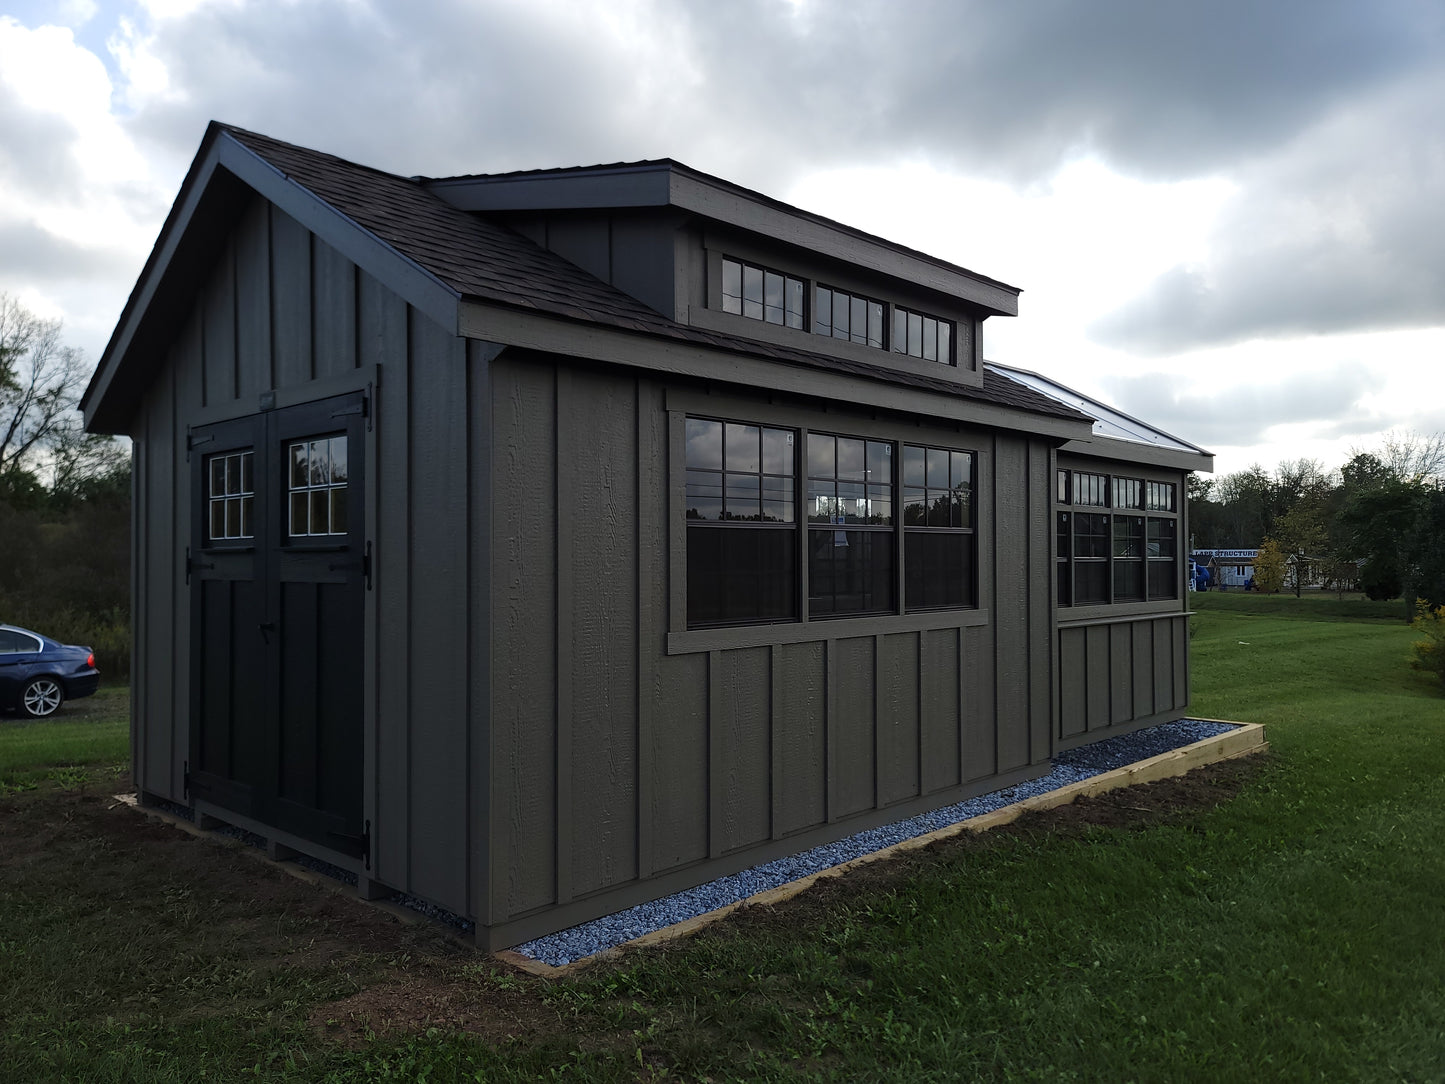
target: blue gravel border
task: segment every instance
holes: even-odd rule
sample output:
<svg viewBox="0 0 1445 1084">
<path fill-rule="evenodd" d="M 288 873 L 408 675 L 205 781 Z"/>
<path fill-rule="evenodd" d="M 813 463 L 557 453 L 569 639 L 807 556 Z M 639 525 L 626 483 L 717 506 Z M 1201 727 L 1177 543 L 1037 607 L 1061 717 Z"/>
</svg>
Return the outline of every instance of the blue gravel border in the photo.
<svg viewBox="0 0 1445 1084">
<path fill-rule="evenodd" d="M 864 832 L 745 870 L 733 875 L 515 946 L 517 953 L 554 966 L 562 966 L 633 939 L 822 870 L 979 815 L 1235 729 L 1228 723 L 1186 719 L 1152 727 L 1057 754 L 1052 772 L 1037 779 Z"/>
</svg>

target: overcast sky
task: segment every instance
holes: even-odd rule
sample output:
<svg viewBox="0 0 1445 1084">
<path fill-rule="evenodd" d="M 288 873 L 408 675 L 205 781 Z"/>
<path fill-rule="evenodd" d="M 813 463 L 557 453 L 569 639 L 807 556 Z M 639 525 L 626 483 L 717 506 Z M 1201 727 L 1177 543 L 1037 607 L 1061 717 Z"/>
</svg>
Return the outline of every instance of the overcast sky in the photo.
<svg viewBox="0 0 1445 1084">
<path fill-rule="evenodd" d="M 1022 287 L 1019 318 L 987 321 L 984 346 L 989 359 L 1044 373 L 1216 452 L 1220 473 L 1308 456 L 1334 467 L 1390 430 L 1445 431 L 1445 7 L 1439 0 L 1071 0 L 609 0 L 597 3 L 555 0 L 4 0 L 0 33 L 0 289 L 65 322 L 68 340 L 97 360 L 211 118 L 404 174 L 440 175 L 669 157 Z"/>
</svg>

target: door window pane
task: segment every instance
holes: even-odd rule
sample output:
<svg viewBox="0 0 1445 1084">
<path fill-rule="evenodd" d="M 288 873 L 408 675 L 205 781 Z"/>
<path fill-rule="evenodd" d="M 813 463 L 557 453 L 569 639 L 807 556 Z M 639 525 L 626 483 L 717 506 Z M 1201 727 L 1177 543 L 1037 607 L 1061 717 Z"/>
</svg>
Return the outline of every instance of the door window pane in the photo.
<svg viewBox="0 0 1445 1084">
<path fill-rule="evenodd" d="M 287 450 L 289 469 L 288 533 L 293 538 L 337 537 L 346 533 L 345 510 L 345 487 L 347 483 L 347 437 L 333 436 L 289 443 Z M 342 509 L 340 517 L 333 516 L 333 506 Z"/>
<path fill-rule="evenodd" d="M 253 452 L 247 450 L 220 454 L 211 457 L 207 474 L 208 481 L 207 504 L 207 541 L 233 541 L 253 538 L 254 490 L 253 467 Z"/>
</svg>

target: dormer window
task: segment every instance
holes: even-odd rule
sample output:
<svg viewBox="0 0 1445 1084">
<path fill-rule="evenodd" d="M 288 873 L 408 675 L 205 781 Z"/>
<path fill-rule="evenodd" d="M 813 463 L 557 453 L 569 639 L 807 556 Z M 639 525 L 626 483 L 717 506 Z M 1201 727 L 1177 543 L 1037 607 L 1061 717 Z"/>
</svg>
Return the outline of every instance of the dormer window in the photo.
<svg viewBox="0 0 1445 1084">
<path fill-rule="evenodd" d="M 926 314 L 895 306 L 893 317 L 892 351 L 910 356 L 950 364 L 952 360 L 951 348 L 952 326 L 949 322 Z"/>
<path fill-rule="evenodd" d="M 816 287 L 813 326 L 813 332 L 881 349 L 884 341 L 884 303 L 820 285 Z"/>
<path fill-rule="evenodd" d="M 723 256 L 720 261 L 721 277 L 720 308 L 725 313 L 875 349 L 950 366 L 956 365 L 955 350 L 963 351 L 965 368 L 972 368 L 972 343 L 966 324 L 961 335 L 954 322 L 881 299 L 841 289 L 821 281 L 801 277 L 735 257 Z"/>
<path fill-rule="evenodd" d="M 798 329 L 804 329 L 804 284 L 802 280 L 771 270 L 737 260 L 725 258 L 723 262 L 723 310 L 753 319 Z"/>
</svg>

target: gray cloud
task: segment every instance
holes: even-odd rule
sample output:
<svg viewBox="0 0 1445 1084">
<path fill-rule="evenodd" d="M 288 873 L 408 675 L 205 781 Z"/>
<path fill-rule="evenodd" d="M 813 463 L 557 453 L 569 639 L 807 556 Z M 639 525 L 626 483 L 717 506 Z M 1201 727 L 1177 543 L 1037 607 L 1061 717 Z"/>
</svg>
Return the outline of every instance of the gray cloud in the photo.
<svg viewBox="0 0 1445 1084">
<path fill-rule="evenodd" d="M 1166 431 L 1188 434 L 1190 440 L 1205 447 L 1246 446 L 1264 443 L 1267 431 L 1273 426 L 1295 423 L 1310 423 L 1321 440 L 1376 433 L 1401 421 L 1384 419 L 1360 404 L 1373 389 L 1374 378 L 1363 366 L 1353 365 L 1263 383 L 1232 370 L 1194 371 L 1186 389 L 1177 375 L 1152 373 L 1108 380 L 1109 396 L 1127 413 L 1143 418 Z"/>
<path fill-rule="evenodd" d="M 1017 5 L 977 0 L 816 0 L 793 7 L 768 0 L 640 0 L 639 5 L 485 4 L 467 0 L 414 4 L 396 0 L 256 0 L 245 5 L 215 4 L 155 25 L 152 45 L 178 93 L 140 104 L 121 119 L 143 151 L 179 178 L 209 118 L 221 119 L 401 173 L 451 174 L 670 156 L 762 190 L 781 193 L 805 171 L 913 159 L 1019 186 L 1047 184 L 1060 163 L 1091 153 L 1122 173 L 1154 180 L 1224 175 L 1241 185 L 1202 267 L 1178 267 L 1094 327 L 1099 341 L 1157 355 L 1261 336 L 1445 323 L 1445 263 L 1435 209 L 1445 204 L 1445 83 L 1445 10 L 1433 0 L 1219 0 L 1210 4 L 1163 4 L 1148 0 L 1039 0 Z M 73 132 L 0 98 L 0 178 L 11 191 L 74 188 Z M 137 211 L 157 220 L 160 212 L 137 193 Z"/>
<path fill-rule="evenodd" d="M 0 188 L 12 198 L 23 196 L 73 194 L 79 190 L 79 168 L 72 152 L 78 134 L 72 126 L 56 115 L 39 113 L 25 106 L 6 83 L 0 82 L 0 174 Z"/>
<path fill-rule="evenodd" d="M 1177 267 L 1159 278 L 1146 292 L 1098 321 L 1090 331 L 1099 341 L 1143 354 L 1170 354 L 1205 345 L 1224 345 L 1252 338 L 1440 325 L 1445 319 L 1445 228 L 1436 209 L 1445 205 L 1445 117 L 1438 105 L 1445 93 L 1445 79 L 1436 75 L 1363 101 L 1264 160 L 1240 171 L 1241 192 L 1218 223 L 1204 267 Z"/>
<path fill-rule="evenodd" d="M 399 162 L 434 161 L 434 172 L 585 162 L 660 153 L 718 159 L 770 178 L 771 188 L 796 169 L 914 155 L 1023 183 L 1046 178 L 1067 156 L 1094 151 L 1130 173 L 1179 178 L 1225 168 L 1276 145 L 1364 91 L 1431 62 L 1441 34 L 1436 6 L 1411 0 L 1257 2 L 1229 0 L 1203 5 L 1057 0 L 1008 5 L 939 0 L 802 4 L 795 12 L 770 0 L 644 5 L 621 45 L 608 38 L 598 7 L 543 21 L 548 7 L 482 6 L 462 0 L 425 4 L 261 1 L 243 6 L 214 5 L 161 25 L 157 48 L 187 99 L 138 116 L 136 126 L 179 148 L 194 146 L 199 125 L 212 115 L 259 127 Z"/>
<path fill-rule="evenodd" d="M 13 278 L 37 285 L 74 280 L 116 278 L 131 270 L 133 259 L 130 254 L 112 249 L 88 247 L 58 236 L 31 222 L 0 223 L 0 279 Z"/>
</svg>

